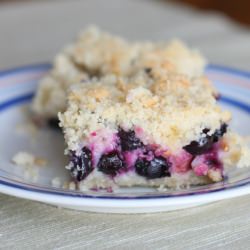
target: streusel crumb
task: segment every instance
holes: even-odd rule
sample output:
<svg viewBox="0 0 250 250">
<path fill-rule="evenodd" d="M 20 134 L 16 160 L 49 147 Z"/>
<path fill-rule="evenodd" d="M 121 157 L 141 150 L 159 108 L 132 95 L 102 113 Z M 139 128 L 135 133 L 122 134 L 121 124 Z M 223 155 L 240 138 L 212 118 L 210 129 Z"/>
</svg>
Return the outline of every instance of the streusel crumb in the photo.
<svg viewBox="0 0 250 250">
<path fill-rule="evenodd" d="M 185 74 L 190 77 L 194 77 L 202 75 L 205 65 L 205 61 L 198 51 L 189 49 L 185 44 L 177 40 L 169 42 L 160 42 L 156 43 L 146 42 L 129 42 L 119 37 L 100 30 L 95 27 L 90 27 L 79 35 L 75 42 L 68 46 L 57 55 L 54 61 L 53 67 L 49 74 L 41 81 L 37 92 L 33 102 L 32 109 L 38 116 L 46 118 L 56 117 L 58 112 L 66 110 L 66 99 L 68 87 L 79 82 L 83 83 L 93 77 L 99 78 L 109 74 L 128 77 L 133 76 L 143 69 L 150 74 L 151 67 L 161 68 L 170 72 L 177 72 Z M 122 85 L 120 87 L 126 88 L 126 86 Z M 186 82 L 182 82 L 183 87 Z M 154 75 L 158 74 L 155 70 Z"/>
<path fill-rule="evenodd" d="M 87 138 L 91 132 L 107 128 L 115 131 L 118 129 L 117 124 L 128 129 L 139 126 L 147 137 L 140 138 L 144 144 L 154 143 L 168 146 L 173 150 L 179 149 L 194 140 L 198 140 L 203 129 L 209 128 L 211 134 L 220 127 L 220 123 L 227 123 L 231 117 L 230 113 L 222 110 L 216 103 L 214 96 L 214 91 L 207 79 L 203 77 L 193 78 L 191 79 L 185 75 L 174 73 L 169 73 L 166 69 L 159 68 L 153 68 L 150 75 L 143 71 L 138 73 L 136 76 L 128 79 L 110 75 L 100 79 L 95 79 L 84 84 L 75 85 L 70 91 L 68 99 L 68 108 L 66 112 L 59 115 L 69 149 L 74 150 L 78 147 L 79 142 Z M 121 81 L 127 88 L 121 88 Z"/>
</svg>

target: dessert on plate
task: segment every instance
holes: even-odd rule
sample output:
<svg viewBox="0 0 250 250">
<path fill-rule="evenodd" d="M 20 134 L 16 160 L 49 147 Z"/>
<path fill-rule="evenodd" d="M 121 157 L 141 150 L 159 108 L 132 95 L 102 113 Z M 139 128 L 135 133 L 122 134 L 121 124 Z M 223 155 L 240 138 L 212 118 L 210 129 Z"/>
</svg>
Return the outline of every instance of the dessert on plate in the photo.
<svg viewBox="0 0 250 250">
<path fill-rule="evenodd" d="M 63 129 L 67 146 L 66 152 L 69 156 L 69 163 L 67 167 L 78 184 L 80 190 L 93 189 L 105 189 L 112 190 L 121 186 L 144 186 L 162 188 L 168 187 L 177 188 L 222 181 L 231 167 L 245 167 L 249 164 L 250 154 L 240 137 L 232 133 L 228 127 L 231 117 L 230 113 L 221 109 L 216 102 L 216 91 L 205 76 L 191 77 L 185 74 L 178 73 L 171 68 L 156 64 L 154 67 L 139 71 L 132 77 L 117 76 L 113 74 L 74 85 L 69 92 L 66 112 L 59 113 L 60 125 Z"/>
<path fill-rule="evenodd" d="M 84 31 L 75 42 L 66 47 L 63 51 L 56 56 L 52 69 L 40 83 L 32 105 L 32 109 L 36 116 L 52 125 L 58 122 L 58 116 L 65 136 L 69 161 L 67 167 L 80 190 L 93 189 L 103 189 L 112 190 L 121 186 L 142 186 L 162 188 L 177 188 L 222 181 L 226 178 L 230 168 L 249 166 L 250 158 L 249 150 L 240 137 L 230 131 L 229 124 L 231 117 L 230 113 L 221 109 L 217 104 L 216 100 L 219 95 L 210 82 L 204 75 L 205 60 L 197 51 L 188 49 L 183 43 L 177 40 L 168 43 L 136 42 L 129 42 L 117 36 L 112 35 L 97 28 L 91 27 Z"/>
<path fill-rule="evenodd" d="M 64 49 L 55 57 L 52 69 L 47 76 L 42 79 L 39 85 L 37 92 L 33 101 L 32 109 L 36 116 L 43 120 L 53 124 L 57 118 L 57 112 L 66 110 L 66 99 L 68 87 L 74 84 L 80 82 L 84 83 L 94 77 L 99 78 L 108 74 L 114 74 L 118 76 L 132 76 L 142 69 L 148 70 L 155 65 L 165 65 L 165 67 L 171 68 L 177 72 L 186 74 L 192 77 L 202 75 L 205 64 L 205 60 L 197 51 L 188 49 L 182 42 L 175 40 L 168 42 L 160 42 L 156 43 L 148 42 L 129 42 L 117 36 L 112 35 L 95 27 L 89 27 L 71 44 Z"/>
</svg>

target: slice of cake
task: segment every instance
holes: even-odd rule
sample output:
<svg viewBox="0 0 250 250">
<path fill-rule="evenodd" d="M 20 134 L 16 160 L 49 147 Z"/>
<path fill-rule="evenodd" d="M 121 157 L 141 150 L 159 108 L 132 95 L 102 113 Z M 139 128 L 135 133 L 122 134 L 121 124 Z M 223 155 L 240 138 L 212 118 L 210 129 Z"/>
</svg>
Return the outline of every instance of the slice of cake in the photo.
<svg viewBox="0 0 250 250">
<path fill-rule="evenodd" d="M 32 109 L 36 115 L 41 119 L 50 120 L 54 121 L 57 117 L 57 112 L 66 110 L 66 102 L 67 90 L 72 84 L 80 82 L 83 84 L 87 81 L 94 77 L 99 78 L 108 74 L 114 74 L 120 76 L 132 76 L 142 69 L 149 70 L 153 66 L 160 65 L 180 73 L 185 73 L 192 77 L 201 75 L 203 72 L 205 61 L 197 51 L 189 50 L 184 44 L 177 40 L 167 43 L 156 43 L 144 42 L 134 43 L 126 41 L 121 38 L 102 31 L 92 26 L 82 33 L 75 42 L 68 46 L 60 53 L 56 57 L 52 68 L 50 72 L 40 83 L 32 105 Z"/>
<path fill-rule="evenodd" d="M 175 188 L 221 181 L 225 178 L 230 167 L 246 167 L 250 161 L 250 154 L 248 149 L 242 142 L 240 138 L 229 131 L 228 124 L 231 118 L 230 113 L 222 110 L 216 103 L 215 92 L 209 81 L 204 77 L 191 77 L 178 73 L 163 64 L 139 72 L 133 77 L 128 78 L 110 75 L 73 86 L 68 97 L 67 111 L 59 114 L 60 124 L 63 129 L 67 146 L 66 152 L 69 156 L 69 163 L 67 167 L 81 190 L 90 189 L 113 189 L 120 186 L 148 186 L 161 188 L 166 187 L 171 187 Z"/>
</svg>

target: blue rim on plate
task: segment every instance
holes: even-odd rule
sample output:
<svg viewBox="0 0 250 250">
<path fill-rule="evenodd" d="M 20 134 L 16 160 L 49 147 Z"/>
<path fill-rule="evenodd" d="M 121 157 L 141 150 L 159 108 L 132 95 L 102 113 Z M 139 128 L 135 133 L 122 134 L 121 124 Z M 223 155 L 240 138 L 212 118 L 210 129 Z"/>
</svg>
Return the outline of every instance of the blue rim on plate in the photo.
<svg viewBox="0 0 250 250">
<path fill-rule="evenodd" d="M 107 199 L 150 199 L 173 198 L 190 196 L 199 194 L 200 195 L 210 193 L 220 192 L 220 191 L 233 189 L 245 186 L 250 184 L 250 176 L 234 183 L 226 183 L 222 182 L 203 186 L 199 186 L 195 189 L 189 190 L 182 190 L 173 194 L 169 193 L 164 194 L 159 192 L 157 195 L 152 195 L 151 193 L 145 194 L 142 196 L 123 196 L 121 193 L 121 196 L 114 196 L 105 194 L 101 195 L 98 195 L 93 192 L 89 192 L 91 194 L 86 194 L 82 192 L 58 189 L 57 188 L 41 186 L 32 184 L 24 183 L 14 180 L 0 176 L 0 184 L 14 188 L 32 192 L 63 196 L 72 197 Z M 21 73 L 35 71 L 37 70 L 46 72 L 51 68 L 51 64 L 43 63 L 44 64 L 29 65 L 20 67 L 13 69 L 2 71 L 0 71 L 0 79 L 4 77 Z M 1 103 L 0 104 L 0 112 L 21 103 L 29 102 L 35 94 L 33 93 L 26 94 L 14 98 Z M 206 68 L 209 70 L 227 73 L 250 79 L 250 73 L 244 71 L 238 70 L 223 66 L 215 65 L 210 65 Z M 250 105 L 235 99 L 226 96 L 222 96 L 220 101 L 226 103 L 239 109 L 250 114 Z"/>
</svg>

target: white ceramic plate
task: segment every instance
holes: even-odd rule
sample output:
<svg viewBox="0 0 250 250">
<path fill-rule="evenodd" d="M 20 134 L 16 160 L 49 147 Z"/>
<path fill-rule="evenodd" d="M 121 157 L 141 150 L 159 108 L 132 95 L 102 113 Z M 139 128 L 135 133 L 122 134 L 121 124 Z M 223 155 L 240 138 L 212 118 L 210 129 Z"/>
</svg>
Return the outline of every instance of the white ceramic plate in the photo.
<svg viewBox="0 0 250 250">
<path fill-rule="evenodd" d="M 50 181 L 57 176 L 64 182 L 70 177 L 64 167 L 66 160 L 63 154 L 64 144 L 61 132 L 43 129 L 33 133 L 29 123 L 27 112 L 31 99 L 37 87 L 37 82 L 49 69 L 51 65 L 45 64 L 24 67 L 3 72 L 0 73 L 0 192 L 27 199 L 34 200 L 62 207 L 70 208 L 87 211 L 118 213 L 137 213 L 167 211 L 186 208 L 243 195 L 250 193 L 250 169 L 234 170 L 224 182 L 191 188 L 183 191 L 176 191 L 160 192 L 153 189 L 139 188 L 127 188 L 114 193 L 88 191 L 84 192 L 71 191 L 61 188 L 53 188 Z M 244 135 L 250 135 L 250 74 L 248 73 L 213 65 L 207 68 L 207 74 L 222 94 L 220 104 L 233 112 L 234 120 L 231 125 L 233 129 Z M 11 159 L 18 151 L 26 151 L 31 152 L 35 155 L 48 159 L 48 166 L 33 168 L 34 173 L 38 173 L 38 179 L 27 177 L 27 171 L 23 168 L 12 164 Z"/>
</svg>

